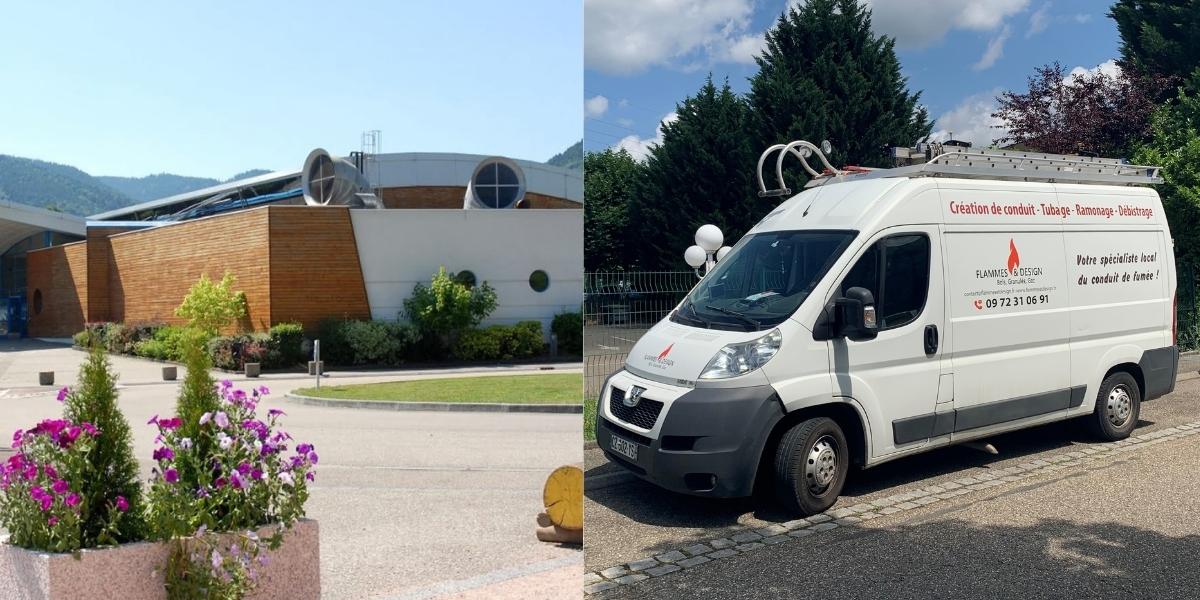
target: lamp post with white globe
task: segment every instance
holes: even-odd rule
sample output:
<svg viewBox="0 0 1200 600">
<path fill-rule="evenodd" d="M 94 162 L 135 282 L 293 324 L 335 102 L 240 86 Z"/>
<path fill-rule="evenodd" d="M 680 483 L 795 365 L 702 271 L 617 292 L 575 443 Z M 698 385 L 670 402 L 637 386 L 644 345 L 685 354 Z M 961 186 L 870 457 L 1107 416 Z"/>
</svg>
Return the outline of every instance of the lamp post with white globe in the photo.
<svg viewBox="0 0 1200 600">
<path fill-rule="evenodd" d="M 706 224 L 697 229 L 694 239 L 696 244 L 686 249 L 684 256 L 685 260 L 695 271 L 698 278 L 702 278 L 714 267 L 717 262 L 725 257 L 731 249 L 727 246 L 723 246 L 724 239 L 722 231 L 716 225 Z M 704 273 L 699 272 L 700 267 L 704 267 Z"/>
</svg>

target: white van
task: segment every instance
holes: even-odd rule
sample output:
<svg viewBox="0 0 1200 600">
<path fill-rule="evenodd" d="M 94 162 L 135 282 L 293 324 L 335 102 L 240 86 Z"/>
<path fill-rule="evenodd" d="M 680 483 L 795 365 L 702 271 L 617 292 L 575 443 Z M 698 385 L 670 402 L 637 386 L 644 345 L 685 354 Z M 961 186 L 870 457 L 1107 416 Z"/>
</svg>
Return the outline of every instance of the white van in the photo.
<svg viewBox="0 0 1200 600">
<path fill-rule="evenodd" d="M 1085 420 L 1102 440 L 1123 440 L 1137 425 L 1140 403 L 1173 391 L 1178 360 L 1174 327 L 1175 266 L 1168 226 L 1158 194 L 1144 184 L 1158 183 L 1157 168 L 1132 166 L 1116 160 L 934 146 L 932 160 L 911 166 L 852 173 L 833 170 L 812 143 L 773 146 L 781 189 L 783 156 L 799 156 L 815 180 L 760 221 L 697 285 L 674 311 L 639 339 L 621 371 L 608 378 L 599 400 L 596 439 L 611 460 L 663 488 L 691 494 L 722 497 L 750 495 L 758 479 L 769 478 L 784 506 L 804 515 L 824 511 L 838 498 L 851 464 L 867 467 L 934 448 L 1075 417 Z M 824 175 L 811 169 L 804 159 L 814 153 L 827 165 Z"/>
</svg>

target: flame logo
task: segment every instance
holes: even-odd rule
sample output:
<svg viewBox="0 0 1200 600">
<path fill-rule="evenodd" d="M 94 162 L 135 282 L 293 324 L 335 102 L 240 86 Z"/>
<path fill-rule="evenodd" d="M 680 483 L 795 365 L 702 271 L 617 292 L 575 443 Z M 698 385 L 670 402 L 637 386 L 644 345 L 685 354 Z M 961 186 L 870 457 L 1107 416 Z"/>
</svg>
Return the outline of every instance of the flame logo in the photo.
<svg viewBox="0 0 1200 600">
<path fill-rule="evenodd" d="M 1010 253 L 1007 262 L 1007 266 L 1010 273 L 1015 273 L 1016 268 L 1018 268 L 1020 264 L 1019 254 L 1014 242 L 1010 237 Z"/>
<path fill-rule="evenodd" d="M 672 343 L 658 355 L 658 360 L 662 360 L 666 358 L 673 348 L 673 343 Z"/>
</svg>

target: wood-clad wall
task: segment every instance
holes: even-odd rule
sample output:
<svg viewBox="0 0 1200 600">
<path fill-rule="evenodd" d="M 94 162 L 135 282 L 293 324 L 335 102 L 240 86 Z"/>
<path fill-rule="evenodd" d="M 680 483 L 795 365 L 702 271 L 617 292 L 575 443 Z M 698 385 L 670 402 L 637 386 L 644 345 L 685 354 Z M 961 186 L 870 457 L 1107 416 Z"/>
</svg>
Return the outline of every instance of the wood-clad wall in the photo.
<svg viewBox="0 0 1200 600">
<path fill-rule="evenodd" d="M 271 323 L 268 251 L 268 206 L 257 209 L 218 215 L 150 229 L 114 235 L 109 238 L 111 254 L 108 261 L 109 320 L 129 323 L 150 322 L 183 323 L 174 312 L 192 285 L 204 274 L 218 281 L 228 269 L 237 279 L 236 288 L 246 294 L 247 316 L 243 326 L 256 330 L 267 329 Z"/>
<path fill-rule="evenodd" d="M 321 320 L 329 317 L 364 319 L 371 317 L 353 228 L 348 208 L 342 207 L 270 206 L 270 299 L 272 322 L 301 322 L 308 331 L 314 330 Z"/>
<path fill-rule="evenodd" d="M 29 252 L 27 256 L 27 288 L 28 334 L 35 337 L 68 337 L 82 329 L 86 319 L 89 287 L 87 242 L 83 241 Z M 40 306 L 37 300 L 37 295 L 41 295 Z"/>
</svg>

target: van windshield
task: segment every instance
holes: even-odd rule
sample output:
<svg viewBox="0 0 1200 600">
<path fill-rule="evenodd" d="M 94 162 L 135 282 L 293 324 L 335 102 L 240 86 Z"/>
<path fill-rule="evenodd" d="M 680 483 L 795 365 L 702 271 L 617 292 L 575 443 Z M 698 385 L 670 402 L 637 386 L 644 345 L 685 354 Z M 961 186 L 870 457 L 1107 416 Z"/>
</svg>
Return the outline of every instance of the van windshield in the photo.
<svg viewBox="0 0 1200 600">
<path fill-rule="evenodd" d="M 775 326 L 792 315 L 854 238 L 856 231 L 801 231 L 764 232 L 744 237 L 718 265 L 696 285 L 679 309 L 672 316 L 673 321 L 704 328 L 758 330 Z"/>
</svg>

